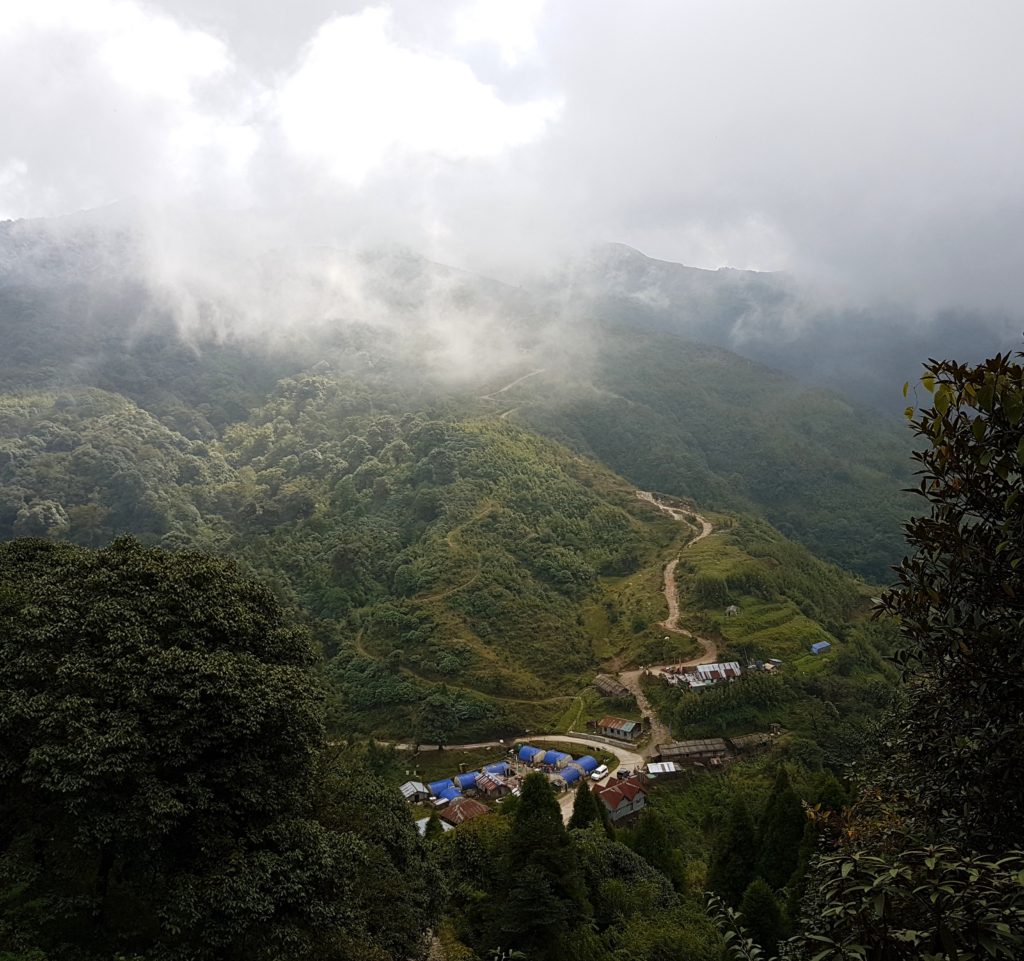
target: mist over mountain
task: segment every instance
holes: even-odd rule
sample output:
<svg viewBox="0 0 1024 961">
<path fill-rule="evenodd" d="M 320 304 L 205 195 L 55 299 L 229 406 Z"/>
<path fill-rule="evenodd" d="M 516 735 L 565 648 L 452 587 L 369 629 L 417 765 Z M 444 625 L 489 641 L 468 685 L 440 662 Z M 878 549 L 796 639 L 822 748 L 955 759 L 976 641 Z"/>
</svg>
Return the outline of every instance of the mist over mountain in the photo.
<svg viewBox="0 0 1024 961">
<path fill-rule="evenodd" d="M 953 961 L 1024 953 L 1024 646 L 1024 372 L 1018 351 L 1024 326 L 1024 7 L 1019 2 L 750 0 L 291 0 L 35 0 L 0 9 L 0 961 L 752 961 Z"/>
</svg>

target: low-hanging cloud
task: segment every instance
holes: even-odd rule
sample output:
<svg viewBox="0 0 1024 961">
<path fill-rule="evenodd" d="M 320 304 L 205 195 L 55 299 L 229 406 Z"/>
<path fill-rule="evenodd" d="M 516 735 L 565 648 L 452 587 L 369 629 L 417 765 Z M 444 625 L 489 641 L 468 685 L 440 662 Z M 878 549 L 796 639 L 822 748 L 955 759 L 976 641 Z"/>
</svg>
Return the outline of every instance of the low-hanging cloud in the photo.
<svg viewBox="0 0 1024 961">
<path fill-rule="evenodd" d="M 603 240 L 625 241 L 653 255 L 692 264 L 791 271 L 852 302 L 904 302 L 925 312 L 953 306 L 1016 314 L 1024 300 L 1024 102 L 1016 39 L 1024 28 L 1024 8 L 1009 0 L 969 6 L 944 0 L 902 3 L 795 0 L 784 5 L 715 0 L 624 4 L 603 0 L 508 3 L 485 0 L 374 3 L 303 0 L 294 4 L 185 0 L 41 0 L 0 14 L 0 217 L 50 216 L 131 197 L 151 206 L 175 209 L 155 247 L 184 264 L 211 216 L 239 227 L 217 231 L 218 241 L 243 253 L 325 244 L 352 248 L 400 242 L 435 258 L 513 279 L 544 267 L 563 252 Z M 168 224 L 192 223 L 176 249 Z"/>
</svg>

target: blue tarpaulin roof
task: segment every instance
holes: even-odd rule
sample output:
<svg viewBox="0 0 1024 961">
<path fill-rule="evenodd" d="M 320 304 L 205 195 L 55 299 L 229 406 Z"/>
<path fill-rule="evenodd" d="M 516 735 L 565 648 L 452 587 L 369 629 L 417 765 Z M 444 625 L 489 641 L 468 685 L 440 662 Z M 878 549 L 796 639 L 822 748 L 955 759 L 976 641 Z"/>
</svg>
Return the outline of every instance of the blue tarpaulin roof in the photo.
<svg viewBox="0 0 1024 961">
<path fill-rule="evenodd" d="M 429 793 L 435 796 L 440 796 L 445 789 L 450 788 L 454 786 L 451 778 L 443 780 L 432 782 L 428 785 Z"/>
<path fill-rule="evenodd" d="M 585 772 L 590 773 L 599 766 L 599 762 L 593 756 L 585 755 L 575 760 L 575 763 L 581 767 L 582 767 Z"/>
<path fill-rule="evenodd" d="M 455 780 L 460 788 L 464 789 L 471 788 L 475 786 L 477 775 L 480 773 L 475 771 L 460 774 L 455 777 Z"/>
<path fill-rule="evenodd" d="M 544 757 L 544 764 L 556 764 L 564 760 L 571 760 L 571 755 L 555 750 L 549 750 Z"/>
<path fill-rule="evenodd" d="M 484 771 L 491 774 L 496 774 L 503 775 L 507 773 L 509 767 L 507 762 L 502 761 L 484 766 Z"/>
<path fill-rule="evenodd" d="M 567 784 L 571 784 L 581 777 L 581 773 L 576 767 L 569 765 L 560 771 L 560 775 Z"/>
<path fill-rule="evenodd" d="M 461 796 L 461 791 L 457 788 L 452 786 L 440 792 L 439 796 L 448 799 L 449 801 Z"/>
<path fill-rule="evenodd" d="M 831 643 L 827 641 L 822 641 L 811 645 L 810 649 L 812 653 L 816 654 L 831 649 Z"/>
<path fill-rule="evenodd" d="M 528 745 L 524 745 L 520 747 L 518 754 L 519 761 L 530 762 L 539 754 L 543 753 L 540 749 L 532 747 Z"/>
</svg>

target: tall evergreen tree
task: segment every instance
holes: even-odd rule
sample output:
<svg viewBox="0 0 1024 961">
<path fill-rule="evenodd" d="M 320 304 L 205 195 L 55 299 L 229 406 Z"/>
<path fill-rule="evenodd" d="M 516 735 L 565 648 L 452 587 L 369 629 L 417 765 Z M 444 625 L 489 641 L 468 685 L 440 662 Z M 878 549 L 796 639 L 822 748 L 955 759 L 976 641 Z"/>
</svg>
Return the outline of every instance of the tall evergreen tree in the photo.
<svg viewBox="0 0 1024 961">
<path fill-rule="evenodd" d="M 584 828 L 595 822 L 599 822 L 601 818 L 599 808 L 600 803 L 591 790 L 587 781 L 581 781 L 576 791 L 572 813 L 567 826 L 569 830 Z"/>
<path fill-rule="evenodd" d="M 778 901 L 767 883 L 761 878 L 755 878 L 743 894 L 740 909 L 743 925 L 753 939 L 763 948 L 766 957 L 773 957 L 777 950 L 779 941 L 784 933 L 784 922 Z"/>
<path fill-rule="evenodd" d="M 641 816 L 633 832 L 630 846 L 653 867 L 661 872 L 678 888 L 683 884 L 683 864 L 678 851 L 672 848 L 664 822 L 656 810 L 647 807 Z"/>
<path fill-rule="evenodd" d="M 441 820 L 435 811 L 431 813 L 425 826 L 424 837 L 429 840 L 441 837 L 444 832 Z"/>
<path fill-rule="evenodd" d="M 758 843 L 757 873 L 766 881 L 773 890 L 779 890 L 789 881 L 797 865 L 799 850 L 806 826 L 806 817 L 801 803 L 791 785 L 788 773 L 784 767 L 780 767 L 761 822 Z"/>
<path fill-rule="evenodd" d="M 533 961 L 560 957 L 559 948 L 574 928 L 591 914 L 583 878 L 570 837 L 563 824 L 559 806 L 547 778 L 537 772 L 525 778 L 513 821 L 503 873 L 508 880 L 507 895 L 497 909 L 495 942 L 524 950 Z"/>
<path fill-rule="evenodd" d="M 731 804 L 725 823 L 719 830 L 714 840 L 708 874 L 708 886 L 734 907 L 738 905 L 744 892 L 754 877 L 756 858 L 756 841 L 754 824 L 743 796 L 735 796 Z"/>
</svg>

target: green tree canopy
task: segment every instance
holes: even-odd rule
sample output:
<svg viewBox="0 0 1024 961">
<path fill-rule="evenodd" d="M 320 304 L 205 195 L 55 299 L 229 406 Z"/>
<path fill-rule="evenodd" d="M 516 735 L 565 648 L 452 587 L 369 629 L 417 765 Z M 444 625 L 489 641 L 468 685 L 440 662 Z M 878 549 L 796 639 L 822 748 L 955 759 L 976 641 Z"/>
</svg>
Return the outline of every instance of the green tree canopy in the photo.
<svg viewBox="0 0 1024 961">
<path fill-rule="evenodd" d="M 223 561 L 190 552 L 168 554 L 123 538 L 100 552 L 28 539 L 0 547 L 0 951 L 40 948 L 56 959 L 92 959 L 120 954 L 167 959 L 398 958 L 413 950 L 436 912 L 421 845 L 401 802 L 370 775 L 347 779 L 325 754 L 323 695 L 310 670 L 314 658 L 308 636 L 290 623 L 270 592 Z M 370 892 L 387 889 L 388 921 L 383 923 Z"/>
<path fill-rule="evenodd" d="M 753 821 L 745 801 L 741 795 L 736 795 L 733 799 L 724 823 L 719 829 L 714 840 L 708 872 L 708 886 L 733 906 L 738 906 L 744 892 L 754 877 L 756 858 L 756 839 Z"/>
<path fill-rule="evenodd" d="M 897 569 L 898 585 L 884 596 L 883 609 L 899 619 L 904 643 L 897 656 L 906 680 L 906 706 L 899 735 L 902 763 L 931 819 L 978 844 L 988 839 L 1024 847 L 1024 779 L 1006 774 L 1024 769 L 1024 737 L 1020 736 L 1024 701 L 1024 587 L 1021 576 L 1024 549 L 1024 367 L 999 354 L 976 367 L 949 361 L 927 363 L 921 384 L 932 393 L 933 406 L 920 410 L 911 425 L 922 446 L 913 453 L 920 479 L 917 492 L 929 510 L 904 527 L 912 553 Z"/>
<path fill-rule="evenodd" d="M 788 773 L 784 767 L 780 766 L 759 827 L 757 872 L 773 890 L 779 890 L 789 881 L 797 865 L 799 850 L 805 829 L 806 819 L 801 802 L 791 785 Z"/>
<path fill-rule="evenodd" d="M 569 830 L 584 828 L 593 823 L 601 821 L 601 814 L 599 808 L 600 803 L 594 795 L 587 780 L 582 780 L 576 789 L 572 813 L 567 826 Z"/>
<path fill-rule="evenodd" d="M 592 913 L 571 839 L 563 824 L 559 806 L 547 778 L 540 772 L 525 777 L 517 807 L 513 816 L 504 869 L 508 893 L 499 909 L 498 943 L 519 948 L 538 961 L 559 957 L 559 945 Z"/>
</svg>

